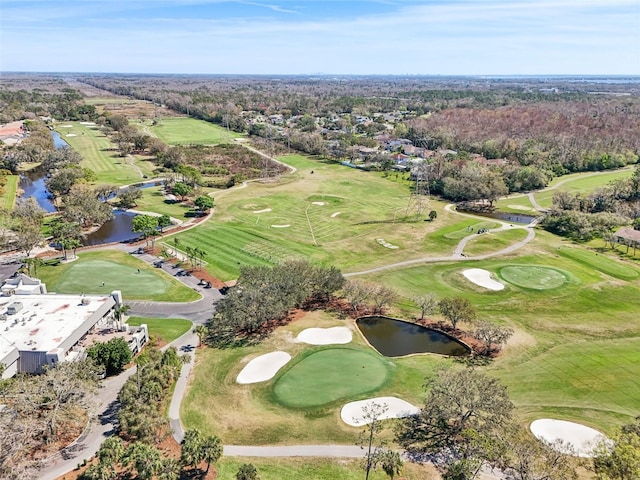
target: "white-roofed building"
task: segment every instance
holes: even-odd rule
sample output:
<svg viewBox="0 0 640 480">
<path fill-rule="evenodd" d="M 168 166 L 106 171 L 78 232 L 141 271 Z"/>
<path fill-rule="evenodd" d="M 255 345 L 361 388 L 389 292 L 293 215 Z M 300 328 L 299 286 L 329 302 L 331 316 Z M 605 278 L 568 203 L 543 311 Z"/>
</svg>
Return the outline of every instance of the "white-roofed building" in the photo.
<svg viewBox="0 0 640 480">
<path fill-rule="evenodd" d="M 0 362 L 4 367 L 3 378 L 8 378 L 20 372 L 31 373 L 42 373 L 42 366 L 82 357 L 76 346 L 83 337 L 98 326 L 114 325 L 113 311 L 121 301 L 120 291 L 115 291 L 110 295 L 85 295 L 47 294 L 45 286 L 39 280 L 20 275 L 12 280 L 20 279 L 19 281 L 3 285 L 0 300 Z M 8 285 L 18 288 L 4 288 Z"/>
</svg>

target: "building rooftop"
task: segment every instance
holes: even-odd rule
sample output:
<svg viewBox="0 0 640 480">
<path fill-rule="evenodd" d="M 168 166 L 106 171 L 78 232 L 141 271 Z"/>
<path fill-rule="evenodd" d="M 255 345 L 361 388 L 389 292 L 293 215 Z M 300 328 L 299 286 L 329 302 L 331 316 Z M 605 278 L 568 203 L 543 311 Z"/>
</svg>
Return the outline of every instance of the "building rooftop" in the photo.
<svg viewBox="0 0 640 480">
<path fill-rule="evenodd" d="M 62 343 L 82 326 L 96 313 L 106 313 L 116 301 L 110 296 L 49 294 L 13 295 L 0 298 L 0 358 L 3 358 L 16 348 L 21 351 L 31 350 L 47 352 L 60 347 Z M 7 313 L 17 309 L 16 313 Z"/>
</svg>

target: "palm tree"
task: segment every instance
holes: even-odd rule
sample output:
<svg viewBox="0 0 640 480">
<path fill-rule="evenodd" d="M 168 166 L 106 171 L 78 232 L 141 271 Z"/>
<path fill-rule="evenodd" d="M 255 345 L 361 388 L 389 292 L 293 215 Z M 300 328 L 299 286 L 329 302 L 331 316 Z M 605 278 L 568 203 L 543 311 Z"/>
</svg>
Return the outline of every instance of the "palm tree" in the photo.
<svg viewBox="0 0 640 480">
<path fill-rule="evenodd" d="M 137 478 L 141 480 L 149 480 L 161 470 L 162 466 L 162 457 L 158 449 L 148 444 L 141 442 L 134 442 L 129 447 L 126 457 L 126 464 L 134 467 L 137 473 Z"/>
<path fill-rule="evenodd" d="M 113 316 L 119 327 L 126 314 L 131 308 L 131 306 L 129 305 L 123 304 L 119 304 L 113 311 Z"/>
<path fill-rule="evenodd" d="M 194 333 L 198 336 L 199 340 L 199 343 L 201 344 L 203 343 L 203 339 L 207 333 L 208 329 L 205 325 L 199 325 L 194 328 Z"/>
<path fill-rule="evenodd" d="M 121 439 L 116 436 L 109 436 L 102 444 L 97 453 L 97 455 L 101 463 L 106 463 L 112 465 L 120 462 L 124 456 L 125 449 Z"/>
<path fill-rule="evenodd" d="M 202 459 L 202 455 L 201 446 L 204 440 L 202 435 L 198 429 L 186 430 L 181 446 L 181 455 L 180 460 L 183 465 L 195 468 Z"/>
<path fill-rule="evenodd" d="M 209 471 L 211 463 L 216 463 L 221 457 L 223 452 L 223 448 L 221 440 L 217 436 L 213 435 L 205 438 L 201 446 L 201 452 L 202 460 L 207 461 L 207 467 L 205 472 L 205 476 Z"/>
<path fill-rule="evenodd" d="M 162 462 L 160 470 L 157 474 L 158 480 L 179 480 L 181 473 L 181 468 L 179 462 L 174 459 L 166 458 L 162 460 Z"/>
</svg>

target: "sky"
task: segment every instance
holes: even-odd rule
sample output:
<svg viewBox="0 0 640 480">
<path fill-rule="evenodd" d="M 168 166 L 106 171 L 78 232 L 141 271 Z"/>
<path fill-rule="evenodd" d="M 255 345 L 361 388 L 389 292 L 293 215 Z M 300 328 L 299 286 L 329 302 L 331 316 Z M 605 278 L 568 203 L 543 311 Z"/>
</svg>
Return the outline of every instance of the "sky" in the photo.
<svg viewBox="0 0 640 480">
<path fill-rule="evenodd" d="M 422 75 L 640 75 L 640 0 L 232 0 L 0 0 L 0 71 L 232 74 Z"/>
</svg>

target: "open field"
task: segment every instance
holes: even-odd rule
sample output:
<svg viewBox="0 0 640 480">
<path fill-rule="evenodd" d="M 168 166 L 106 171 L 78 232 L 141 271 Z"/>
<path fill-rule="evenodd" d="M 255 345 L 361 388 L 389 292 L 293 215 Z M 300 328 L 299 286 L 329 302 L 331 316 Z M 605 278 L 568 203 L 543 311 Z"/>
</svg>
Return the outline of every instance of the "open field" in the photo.
<svg viewBox="0 0 640 480">
<path fill-rule="evenodd" d="M 260 480 L 362 480 L 364 473 L 359 459 L 352 459 L 300 458 L 261 458 L 223 457 L 215 466 L 218 480 L 235 480 L 237 471 L 242 464 L 251 463 L 256 467 Z M 410 480 L 431 480 L 439 477 L 432 466 L 428 465 L 423 466 L 406 462 L 399 478 Z M 380 469 L 370 473 L 369 480 L 388 480 L 388 476 Z"/>
<path fill-rule="evenodd" d="M 6 184 L 4 185 L 2 195 L 0 195 L 0 209 L 11 211 L 13 208 L 15 203 L 19 180 L 19 175 L 6 175 Z"/>
<path fill-rule="evenodd" d="M 478 317 L 509 325 L 517 330 L 510 347 L 488 369 L 503 380 L 509 387 L 511 397 L 519 408 L 518 412 L 529 420 L 552 413 L 578 421 L 582 418 L 584 422 L 608 432 L 613 426 L 629 421 L 639 413 L 637 407 L 640 403 L 640 384 L 629 379 L 640 374 L 640 364 L 636 361 L 637 355 L 631 346 L 640 342 L 640 327 L 636 323 L 637 307 L 631 300 L 640 294 L 639 281 L 622 281 L 601 273 L 582 261 L 577 261 L 543 248 L 531 256 L 473 262 L 473 267 L 482 268 L 504 277 L 504 269 L 513 268 L 530 271 L 532 266 L 544 267 L 540 272 L 559 271 L 568 276 L 554 288 L 534 290 L 531 285 L 520 286 L 507 282 L 504 291 L 494 292 L 478 289 L 464 279 L 461 273 L 466 264 L 441 264 L 380 273 L 369 278 L 379 283 L 395 286 L 405 298 L 405 303 L 399 302 L 406 314 L 415 313 L 415 308 L 411 309 L 409 299 L 427 292 L 433 292 L 439 296 L 462 295 L 470 300 L 478 311 Z M 599 376 L 603 382 L 592 395 L 586 392 Z M 611 269 L 617 260 L 602 261 Z M 629 276 L 638 269 L 627 265 Z M 590 412 L 585 421 L 584 411 Z M 593 364 L 587 359 L 594 357 Z"/>
<path fill-rule="evenodd" d="M 167 343 L 169 343 L 178 338 L 189 330 L 193 325 L 191 321 L 184 319 L 160 318 L 130 317 L 127 321 L 128 324 L 134 326 L 138 326 L 146 323 L 149 329 L 149 334 L 158 340 Z"/>
<path fill-rule="evenodd" d="M 68 293 L 107 294 L 114 290 L 121 290 L 124 298 L 128 300 L 150 300 L 184 302 L 197 300 L 201 297 L 190 288 L 186 287 L 170 276 L 124 252 L 116 250 L 94 251 L 79 252 L 77 260 L 63 264 L 50 262 L 46 265 L 38 268 L 37 275 L 47 286 L 47 290 L 58 293 Z"/>
<path fill-rule="evenodd" d="M 462 237 L 472 234 L 468 229 L 491 228 L 499 226 L 498 222 L 463 217 L 444 210 L 442 203 L 432 200 L 427 210 L 434 209 L 439 213 L 435 222 L 425 222 L 423 217 L 418 218 L 414 215 L 405 220 L 410 192 L 404 185 L 382 178 L 378 174 L 359 171 L 293 154 L 282 159 L 299 169 L 295 174 L 285 177 L 282 183 L 249 183 L 247 187 L 216 193 L 216 212 L 212 220 L 197 228 L 178 235 L 181 244 L 206 249 L 209 272 L 225 280 L 237 278 L 240 265 L 267 265 L 291 257 L 306 257 L 318 263 L 333 264 L 347 271 L 380 265 L 406 259 L 437 255 L 451 255 Z M 505 242 L 517 241 L 513 233 L 514 238 L 505 238 Z M 481 244 L 476 250 L 486 250 Z"/>
<path fill-rule="evenodd" d="M 140 182 L 142 175 L 153 176 L 154 163 L 138 156 L 129 156 L 124 158 L 120 156 L 110 139 L 101 132 L 98 127 L 83 125 L 79 122 L 58 122 L 55 129 L 67 143 L 83 157 L 82 166 L 90 169 L 95 172 L 98 178 L 97 183 L 105 183 L 123 185 Z M 72 128 L 62 128 L 66 125 L 72 125 Z M 68 137 L 69 133 L 76 136 Z"/>
<path fill-rule="evenodd" d="M 220 126 L 204 121 L 186 117 L 175 117 L 171 118 L 163 118 L 155 125 L 149 128 L 150 132 L 168 145 L 191 144 L 212 144 L 229 143 L 235 138 L 241 138 L 241 134 L 226 129 Z"/>
</svg>

